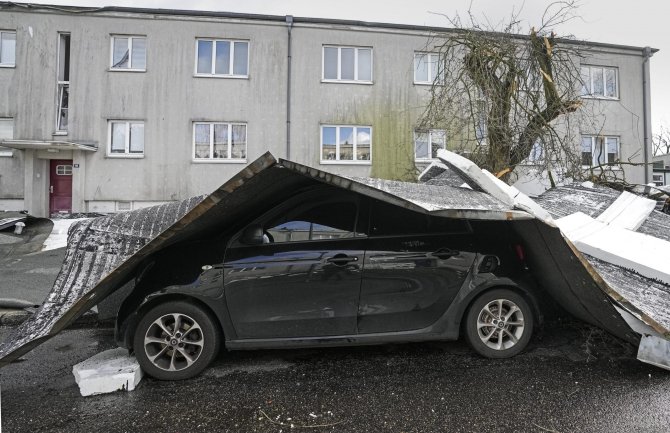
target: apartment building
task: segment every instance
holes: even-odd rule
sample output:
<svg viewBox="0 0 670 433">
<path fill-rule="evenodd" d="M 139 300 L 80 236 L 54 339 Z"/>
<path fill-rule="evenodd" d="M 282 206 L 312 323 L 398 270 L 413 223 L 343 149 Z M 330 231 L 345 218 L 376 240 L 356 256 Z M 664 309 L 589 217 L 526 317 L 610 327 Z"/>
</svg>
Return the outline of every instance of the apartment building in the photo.
<svg viewBox="0 0 670 433">
<path fill-rule="evenodd" d="M 437 149 L 450 146 L 449 131 L 417 129 L 436 71 L 437 56 L 431 52 L 431 36 L 449 29 L 350 21 L 213 12 L 106 7 L 97 9 L 35 5 L 0 2 L 0 209 L 26 209 L 33 215 L 44 216 L 60 212 L 110 212 L 133 209 L 210 192 L 266 151 L 308 165 L 351 176 L 375 176 L 375 162 L 410 158 L 419 169 L 433 159 Z M 591 43 L 588 57 L 581 59 L 585 86 L 584 105 L 598 108 L 599 122 L 577 132 L 585 166 L 618 160 L 644 162 L 649 158 L 650 117 L 648 63 L 654 49 Z M 638 167 L 626 172 L 629 181 L 642 183 L 651 179 L 651 170 Z"/>
</svg>

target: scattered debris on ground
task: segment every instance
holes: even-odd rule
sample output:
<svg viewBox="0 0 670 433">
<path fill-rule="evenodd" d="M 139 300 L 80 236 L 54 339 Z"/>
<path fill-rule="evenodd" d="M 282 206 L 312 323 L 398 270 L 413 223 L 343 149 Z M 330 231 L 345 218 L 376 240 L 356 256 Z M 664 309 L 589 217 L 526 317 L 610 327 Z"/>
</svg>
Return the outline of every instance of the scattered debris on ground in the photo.
<svg viewBox="0 0 670 433">
<path fill-rule="evenodd" d="M 80 392 L 82 396 L 87 396 L 113 392 L 118 391 L 130 391 L 134 390 L 142 378 L 143 373 L 134 356 L 129 356 L 127 350 L 121 348 L 117 348 L 98 353 L 90 358 L 75 365 L 72 370 L 76 382 L 79 386 Z"/>
</svg>

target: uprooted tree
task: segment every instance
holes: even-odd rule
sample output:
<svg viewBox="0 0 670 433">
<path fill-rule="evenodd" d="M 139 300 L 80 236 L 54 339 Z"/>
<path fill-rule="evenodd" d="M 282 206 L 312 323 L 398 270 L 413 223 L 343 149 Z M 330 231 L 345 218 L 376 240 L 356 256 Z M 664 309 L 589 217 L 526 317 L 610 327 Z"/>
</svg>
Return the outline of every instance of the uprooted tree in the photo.
<svg viewBox="0 0 670 433">
<path fill-rule="evenodd" d="M 465 26 L 459 17 L 448 18 L 454 30 L 446 34 L 436 35 L 430 43 L 439 54 L 439 66 L 430 94 L 430 100 L 419 122 L 422 129 L 446 129 L 453 149 L 464 153 L 484 168 L 510 181 L 509 174 L 520 164 L 530 158 L 536 163 L 541 159 L 544 163 L 562 163 L 564 173 L 581 164 L 581 156 L 566 124 L 568 115 L 580 109 L 582 101 L 578 94 L 580 77 L 578 45 L 558 38 L 550 28 L 571 18 L 574 10 L 574 3 L 558 3 L 554 13 L 546 12 L 540 27 L 530 29 L 527 35 L 521 35 L 520 22 L 514 13 L 509 22 L 498 26 L 480 25 L 472 14 L 468 14 L 468 22 Z"/>
</svg>

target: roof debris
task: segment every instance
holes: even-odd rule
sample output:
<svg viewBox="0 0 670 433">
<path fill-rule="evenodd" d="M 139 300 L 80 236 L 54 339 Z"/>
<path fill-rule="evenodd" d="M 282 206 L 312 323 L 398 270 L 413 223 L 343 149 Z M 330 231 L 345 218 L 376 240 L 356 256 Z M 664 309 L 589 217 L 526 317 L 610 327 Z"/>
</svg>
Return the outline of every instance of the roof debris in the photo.
<svg viewBox="0 0 670 433">
<path fill-rule="evenodd" d="M 578 249 L 584 247 L 576 237 L 576 247 L 559 229 L 562 218 L 578 212 L 610 230 L 625 230 L 627 236 L 637 239 L 641 236 L 654 237 L 653 243 L 670 241 L 670 216 L 651 209 L 637 197 L 623 196 L 613 190 L 591 185 L 572 185 L 551 189 L 534 201 L 466 159 L 447 151 L 439 151 L 440 162 L 431 164 L 421 175 L 419 184 L 373 179 L 347 178 L 289 161 L 275 159 L 269 152 L 253 162 L 211 194 L 165 205 L 107 216 L 79 222 L 70 229 L 65 261 L 48 298 L 33 317 L 15 330 L 0 346 L 0 366 L 12 361 L 72 323 L 76 318 L 130 281 L 142 268 L 148 259 L 170 245 L 247 221 L 248 217 L 290 197 L 296 189 L 323 183 L 421 212 L 448 217 L 499 221 L 509 223 L 525 245 L 531 269 L 539 284 L 562 306 L 573 315 L 632 342 L 644 341 L 638 356 L 641 360 L 670 369 L 670 336 L 670 284 L 656 274 L 641 272 L 635 255 L 629 255 L 625 263 L 590 250 L 584 255 Z M 610 254 L 620 254 L 620 249 L 611 249 Z"/>
</svg>

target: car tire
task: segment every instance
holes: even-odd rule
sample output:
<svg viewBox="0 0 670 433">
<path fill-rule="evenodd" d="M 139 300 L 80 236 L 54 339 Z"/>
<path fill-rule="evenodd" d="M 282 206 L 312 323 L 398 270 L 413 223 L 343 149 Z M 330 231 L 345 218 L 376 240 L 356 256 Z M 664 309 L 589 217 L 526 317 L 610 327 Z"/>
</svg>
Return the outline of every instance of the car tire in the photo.
<svg viewBox="0 0 670 433">
<path fill-rule="evenodd" d="M 137 359 L 144 372 L 153 377 L 160 380 L 181 380 L 194 377 L 204 370 L 218 354 L 220 346 L 221 334 L 217 319 L 209 312 L 191 303 L 184 301 L 171 301 L 159 305 L 147 311 L 140 320 L 134 334 L 133 347 Z"/>
<path fill-rule="evenodd" d="M 520 294 L 508 289 L 495 289 L 486 292 L 479 296 L 471 305 L 465 319 L 465 336 L 470 346 L 479 354 L 488 358 L 508 358 L 518 354 L 525 349 L 532 335 L 534 322 L 533 313 L 527 302 Z M 502 316 L 498 313 L 502 309 Z"/>
</svg>

